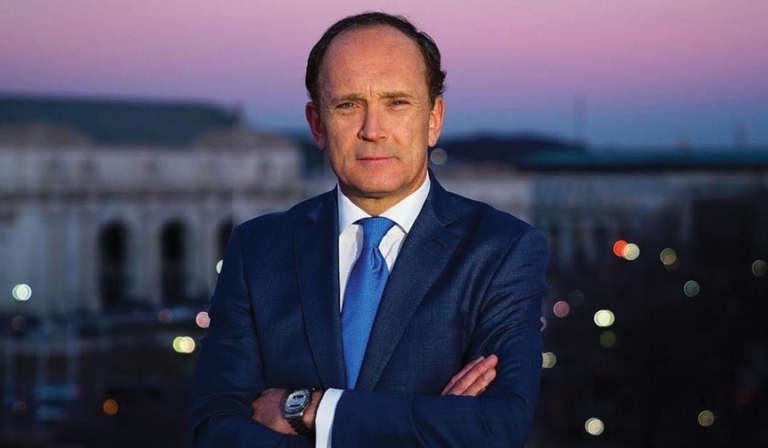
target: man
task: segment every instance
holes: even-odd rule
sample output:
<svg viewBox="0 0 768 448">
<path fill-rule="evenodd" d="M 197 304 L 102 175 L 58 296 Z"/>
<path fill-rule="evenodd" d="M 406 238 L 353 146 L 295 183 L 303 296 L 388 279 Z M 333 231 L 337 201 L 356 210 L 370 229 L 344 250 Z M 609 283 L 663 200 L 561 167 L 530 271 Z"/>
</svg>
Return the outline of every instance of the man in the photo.
<svg viewBox="0 0 768 448">
<path fill-rule="evenodd" d="M 355 447 L 522 446 L 532 423 L 541 365 L 540 306 L 545 293 L 546 243 L 541 233 L 511 215 L 445 191 L 428 170 L 427 147 L 435 145 L 443 127 L 443 78 L 439 52 L 433 41 L 404 19 L 381 13 L 367 13 L 346 18 L 329 28 L 310 53 L 306 81 L 311 100 L 305 112 L 314 140 L 327 155 L 338 180 L 337 189 L 304 202 L 285 212 L 259 217 L 234 228 L 210 309 L 211 324 L 202 347 L 188 419 L 187 446 L 288 447 Z"/>
</svg>

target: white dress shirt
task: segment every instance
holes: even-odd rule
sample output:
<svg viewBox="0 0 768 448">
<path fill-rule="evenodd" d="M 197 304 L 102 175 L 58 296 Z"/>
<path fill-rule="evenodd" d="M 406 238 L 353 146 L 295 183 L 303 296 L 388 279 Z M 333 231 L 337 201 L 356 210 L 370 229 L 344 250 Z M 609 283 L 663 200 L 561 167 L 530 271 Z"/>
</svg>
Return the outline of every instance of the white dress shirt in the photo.
<svg viewBox="0 0 768 448">
<path fill-rule="evenodd" d="M 340 311 L 343 306 L 346 287 L 351 270 L 354 263 L 361 253 L 363 242 L 363 230 L 361 225 L 354 223 L 360 219 L 370 216 L 342 194 L 340 189 L 337 185 L 339 236 L 339 273 Z M 379 248 L 386 261 L 390 272 L 391 272 L 406 236 L 410 231 L 425 202 L 431 186 L 431 182 L 428 175 L 423 184 L 414 192 L 380 215 L 394 221 L 395 225 L 387 232 L 380 243 Z M 331 431 L 337 403 L 343 394 L 343 390 L 337 389 L 327 389 L 324 394 L 317 409 L 315 422 L 316 436 L 316 448 L 331 448 Z"/>
</svg>

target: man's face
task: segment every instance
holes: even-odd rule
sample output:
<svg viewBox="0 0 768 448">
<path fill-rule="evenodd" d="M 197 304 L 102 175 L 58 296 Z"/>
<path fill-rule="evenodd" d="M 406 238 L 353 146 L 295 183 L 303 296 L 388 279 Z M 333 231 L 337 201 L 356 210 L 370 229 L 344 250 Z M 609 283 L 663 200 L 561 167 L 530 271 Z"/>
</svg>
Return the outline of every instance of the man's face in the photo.
<svg viewBox="0 0 768 448">
<path fill-rule="evenodd" d="M 320 149 L 326 152 L 344 194 L 370 214 L 379 214 L 398 202 L 418 188 L 427 176 L 427 148 L 437 142 L 443 123 L 443 99 L 437 97 L 434 106 L 430 105 L 426 76 L 426 67 L 418 47 L 409 37 L 389 25 L 346 31 L 332 41 L 323 60 L 320 76 L 319 104 L 309 103 L 306 109 L 306 116 L 314 138 Z"/>
</svg>

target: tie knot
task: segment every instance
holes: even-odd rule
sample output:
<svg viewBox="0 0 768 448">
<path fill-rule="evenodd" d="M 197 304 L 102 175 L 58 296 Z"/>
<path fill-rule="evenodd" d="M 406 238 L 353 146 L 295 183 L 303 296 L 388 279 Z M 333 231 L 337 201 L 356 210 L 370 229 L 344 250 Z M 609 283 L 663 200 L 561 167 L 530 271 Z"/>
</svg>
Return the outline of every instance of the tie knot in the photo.
<svg viewBox="0 0 768 448">
<path fill-rule="evenodd" d="M 396 224 L 390 219 L 382 217 L 370 217 L 356 221 L 363 226 L 364 237 L 363 248 L 374 248 L 378 247 L 385 234 Z"/>
</svg>

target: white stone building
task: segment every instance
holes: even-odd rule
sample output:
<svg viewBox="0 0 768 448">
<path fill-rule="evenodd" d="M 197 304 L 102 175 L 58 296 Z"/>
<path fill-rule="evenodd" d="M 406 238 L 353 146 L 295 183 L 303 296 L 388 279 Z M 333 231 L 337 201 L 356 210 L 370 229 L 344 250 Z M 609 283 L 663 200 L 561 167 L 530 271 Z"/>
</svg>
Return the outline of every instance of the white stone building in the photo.
<svg viewBox="0 0 768 448">
<path fill-rule="evenodd" d="M 0 98 L 0 311 L 39 313 L 64 312 L 79 309 L 94 311 L 139 304 L 158 307 L 180 305 L 197 299 L 206 300 L 215 285 L 216 269 L 233 224 L 263 213 L 283 209 L 302 198 L 302 160 L 298 147 L 288 139 L 259 133 L 241 124 L 236 116 L 223 109 L 205 104 L 21 98 Z"/>
</svg>

